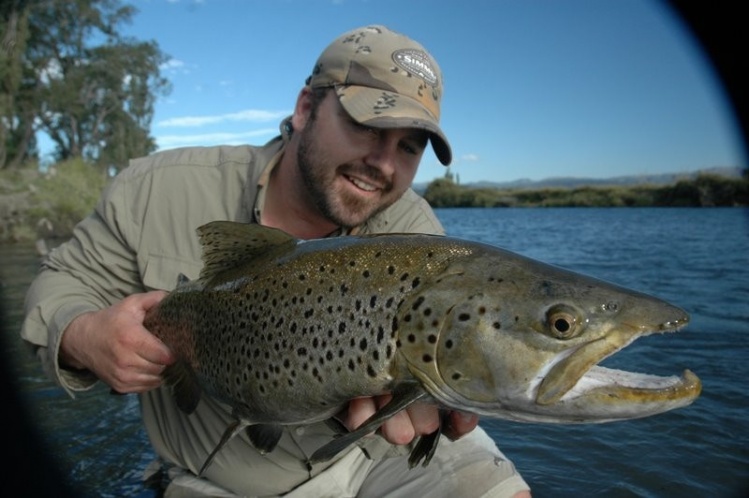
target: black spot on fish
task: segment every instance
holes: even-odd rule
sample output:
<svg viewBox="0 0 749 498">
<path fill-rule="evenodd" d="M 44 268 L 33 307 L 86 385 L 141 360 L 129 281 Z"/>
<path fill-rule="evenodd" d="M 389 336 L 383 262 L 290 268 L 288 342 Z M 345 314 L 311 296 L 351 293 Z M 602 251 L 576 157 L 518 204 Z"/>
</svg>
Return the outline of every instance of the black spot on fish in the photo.
<svg viewBox="0 0 749 498">
<path fill-rule="evenodd" d="M 437 342 L 437 338 L 436 335 L 432 334 L 431 334 L 427 337 L 429 343 L 433 344 Z"/>
<path fill-rule="evenodd" d="M 420 284 L 420 279 L 421 278 L 417 277 L 412 281 L 412 287 L 413 289 L 417 288 Z"/>
<path fill-rule="evenodd" d="M 394 298 L 392 297 L 390 297 L 386 302 L 386 303 L 385 307 L 388 308 L 392 307 L 392 306 L 394 302 Z"/>
<path fill-rule="evenodd" d="M 339 323 L 338 330 L 339 334 L 344 334 L 346 330 L 346 322 L 342 321 L 340 322 Z"/>
<path fill-rule="evenodd" d="M 401 281 L 404 281 L 408 279 L 409 275 L 408 273 L 404 273 L 400 278 Z"/>
<path fill-rule="evenodd" d="M 416 311 L 425 300 L 424 296 L 419 296 L 416 300 L 412 306 L 412 310 Z"/>
<path fill-rule="evenodd" d="M 354 371 L 355 371 L 356 368 L 353 359 L 349 359 L 348 366 L 349 370 Z"/>
<path fill-rule="evenodd" d="M 460 373 L 456 372 L 452 374 L 452 379 L 454 380 L 458 380 L 463 376 Z"/>
<path fill-rule="evenodd" d="M 349 262 L 349 266 L 352 267 L 356 266 L 356 262 L 357 261 L 353 260 Z"/>
<path fill-rule="evenodd" d="M 464 322 L 470 320 L 470 314 L 466 313 L 460 313 L 458 317 L 459 321 Z"/>
<path fill-rule="evenodd" d="M 403 317 L 404 322 L 408 323 L 411 322 L 412 318 L 411 313 L 407 314 Z"/>
<path fill-rule="evenodd" d="M 377 335 L 377 342 L 378 344 L 382 342 L 384 340 L 385 332 L 384 328 L 382 326 L 378 326 Z"/>
<path fill-rule="evenodd" d="M 304 347 L 299 347 L 297 350 L 297 355 L 299 356 L 303 356 L 307 355 L 307 349 Z"/>
<path fill-rule="evenodd" d="M 370 377 L 374 377 L 373 378 L 377 376 L 377 373 L 374 368 L 370 365 L 368 365 L 367 369 L 367 373 Z"/>
<path fill-rule="evenodd" d="M 374 348 L 372 355 L 372 356 L 375 361 L 379 361 L 379 350 L 375 349 Z"/>
<path fill-rule="evenodd" d="M 447 339 L 445 343 L 445 347 L 448 349 L 452 349 L 454 345 L 453 341 L 451 339 Z"/>
<path fill-rule="evenodd" d="M 344 296 L 348 293 L 349 289 L 349 287 L 345 284 L 341 284 L 340 289 L 341 295 Z"/>
<path fill-rule="evenodd" d="M 367 342 L 366 338 L 362 338 L 360 341 L 359 346 L 362 351 L 366 351 L 367 347 Z"/>
<path fill-rule="evenodd" d="M 411 343 L 415 343 L 416 339 L 415 335 L 413 334 L 409 334 L 407 337 L 408 342 Z"/>
<path fill-rule="evenodd" d="M 364 270 L 362 273 L 363 278 L 365 278 L 365 279 L 370 277 L 370 273 L 369 270 Z"/>
<path fill-rule="evenodd" d="M 492 325 L 496 330 L 499 330 L 501 327 L 501 323 L 498 321 L 494 321 Z"/>
<path fill-rule="evenodd" d="M 395 272 L 395 267 L 391 265 L 389 267 L 388 265 L 387 271 L 389 275 L 393 275 Z"/>
<path fill-rule="evenodd" d="M 480 306 L 478 309 L 479 316 L 480 315 L 484 315 L 486 312 L 486 308 L 484 306 Z"/>
<path fill-rule="evenodd" d="M 374 308 L 376 307 L 377 297 L 376 295 L 372 295 L 370 299 L 370 308 Z"/>
<path fill-rule="evenodd" d="M 298 278 L 300 281 L 304 281 L 306 278 L 307 277 L 303 274 L 300 274 L 298 277 Z"/>
<path fill-rule="evenodd" d="M 433 359 L 431 355 L 427 354 L 425 354 L 422 356 L 422 360 L 426 363 L 432 362 Z"/>
</svg>

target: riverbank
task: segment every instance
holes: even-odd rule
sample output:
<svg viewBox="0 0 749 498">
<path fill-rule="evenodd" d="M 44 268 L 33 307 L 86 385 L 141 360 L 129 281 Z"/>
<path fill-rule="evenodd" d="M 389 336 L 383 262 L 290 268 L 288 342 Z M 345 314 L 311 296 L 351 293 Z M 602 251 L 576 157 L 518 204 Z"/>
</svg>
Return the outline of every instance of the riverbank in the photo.
<svg viewBox="0 0 749 498">
<path fill-rule="evenodd" d="M 37 241 L 41 244 L 50 239 L 68 238 L 74 226 L 92 211 L 108 179 L 105 173 L 95 166 L 78 159 L 58 164 L 50 168 L 48 172 L 42 174 L 34 165 L 13 171 L 0 171 L 0 243 L 21 243 Z"/>
<path fill-rule="evenodd" d="M 447 177 L 430 182 L 423 197 L 434 207 L 621 207 L 749 207 L 749 175 L 745 174 L 740 178 L 733 178 L 710 174 L 701 174 L 691 179 L 680 180 L 669 185 L 595 186 L 566 187 L 531 189 L 479 188 L 459 185 Z"/>
</svg>

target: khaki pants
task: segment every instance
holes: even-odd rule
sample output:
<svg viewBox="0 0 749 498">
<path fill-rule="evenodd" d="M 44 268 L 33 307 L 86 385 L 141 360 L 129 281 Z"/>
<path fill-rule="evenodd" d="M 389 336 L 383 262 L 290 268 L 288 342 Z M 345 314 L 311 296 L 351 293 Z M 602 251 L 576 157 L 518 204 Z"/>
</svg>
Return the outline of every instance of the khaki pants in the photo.
<svg viewBox="0 0 749 498">
<path fill-rule="evenodd" d="M 443 438 L 430 464 L 426 467 L 407 468 L 407 456 L 372 460 L 367 457 L 361 449 L 355 447 L 333 465 L 285 495 L 290 498 L 357 497 L 451 497 L 463 498 L 494 497 L 511 497 L 517 492 L 529 489 L 510 461 L 506 459 L 482 428 L 478 428 L 454 443 Z M 184 470 L 173 468 L 170 472 L 171 481 L 165 493 L 165 498 L 200 497 L 235 498 L 239 496 L 221 488 Z"/>
</svg>

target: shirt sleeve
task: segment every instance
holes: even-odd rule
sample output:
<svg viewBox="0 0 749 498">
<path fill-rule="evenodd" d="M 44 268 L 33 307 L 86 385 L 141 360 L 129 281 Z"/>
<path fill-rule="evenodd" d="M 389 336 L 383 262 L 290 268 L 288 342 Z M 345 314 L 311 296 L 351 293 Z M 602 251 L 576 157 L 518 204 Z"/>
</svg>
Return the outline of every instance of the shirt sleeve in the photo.
<svg viewBox="0 0 749 498">
<path fill-rule="evenodd" d="M 43 259 L 39 273 L 28 290 L 25 303 L 25 317 L 21 332 L 22 339 L 29 343 L 40 360 L 47 375 L 67 390 L 69 394 L 92 387 L 97 380 L 91 372 L 62 369 L 58 360 L 60 342 L 65 330 L 73 319 L 84 313 L 104 308 L 130 294 L 144 290 L 137 269 L 133 248 L 135 244 L 131 237 L 138 236 L 129 219 L 126 203 L 130 186 L 127 182 L 120 182 L 116 179 L 102 197 L 93 213 L 77 225 L 70 240 L 55 248 Z"/>
</svg>

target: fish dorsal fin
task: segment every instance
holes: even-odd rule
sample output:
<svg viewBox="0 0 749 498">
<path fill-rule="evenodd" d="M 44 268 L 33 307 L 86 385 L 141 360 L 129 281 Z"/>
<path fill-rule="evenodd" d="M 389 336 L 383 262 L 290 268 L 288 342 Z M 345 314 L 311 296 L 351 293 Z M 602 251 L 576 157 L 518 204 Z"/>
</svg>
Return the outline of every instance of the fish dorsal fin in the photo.
<svg viewBox="0 0 749 498">
<path fill-rule="evenodd" d="M 242 264 L 269 252 L 282 250 L 285 246 L 289 251 L 298 243 L 294 237 L 280 230 L 256 224 L 251 224 L 228 221 L 214 221 L 201 226 L 197 230 L 198 236 L 203 249 L 203 268 L 200 274 L 200 280 L 209 279 L 225 271 L 236 268 Z"/>
</svg>

